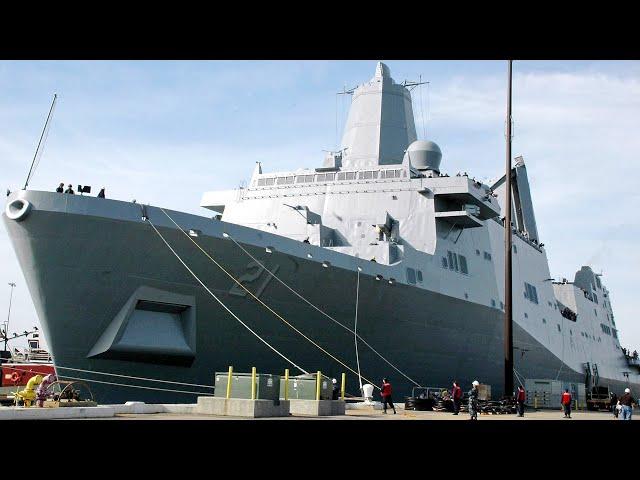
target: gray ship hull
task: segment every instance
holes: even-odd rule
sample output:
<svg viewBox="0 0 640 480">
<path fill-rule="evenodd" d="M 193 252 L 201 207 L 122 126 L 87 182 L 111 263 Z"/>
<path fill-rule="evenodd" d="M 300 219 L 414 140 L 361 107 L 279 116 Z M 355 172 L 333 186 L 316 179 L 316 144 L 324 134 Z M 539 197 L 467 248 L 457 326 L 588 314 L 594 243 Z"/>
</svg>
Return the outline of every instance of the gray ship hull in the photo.
<svg viewBox="0 0 640 480">
<path fill-rule="evenodd" d="M 150 402 L 194 402 L 197 395 L 212 389 L 88 373 L 66 368 L 212 386 L 214 373 L 233 366 L 235 371 L 247 372 L 255 365 L 260 372 L 280 373 L 289 367 L 292 375 L 301 373 L 265 346 L 227 313 L 177 260 L 148 223 L 141 220 L 142 206 L 125 202 L 23 190 L 9 197 L 27 199 L 33 207 L 21 221 L 3 218 L 27 282 L 59 375 L 87 379 L 99 403 L 113 403 L 135 400 Z M 468 386 L 474 378 L 491 385 L 495 395 L 503 390 L 503 315 L 500 310 L 402 284 L 376 280 L 365 268 L 360 279 L 358 333 L 407 375 L 425 386 L 449 386 L 454 378 Z M 292 324 L 354 369 L 356 364 L 353 335 L 314 310 L 255 265 L 223 232 L 231 235 L 279 277 L 344 325 L 353 328 L 357 269 L 341 266 L 338 258 L 326 269 L 316 254 L 311 260 L 304 255 L 301 242 L 203 217 L 169 211 L 182 228 L 200 230 L 196 241 L 247 287 Z M 346 369 L 306 341 L 241 290 L 179 231 L 158 208 L 146 207 L 146 214 L 183 260 L 227 307 L 271 344 L 303 368 L 338 378 Z M 153 349 L 155 331 L 130 333 L 126 348 L 96 355 L 108 343 L 109 331 L 140 288 L 193 300 L 194 313 L 186 330 L 187 345 L 170 345 L 171 340 L 158 339 Z M 527 346 L 525 355 L 516 354 L 515 367 L 522 378 L 551 378 L 582 383 L 585 375 L 570 368 L 516 324 L 514 328 L 515 345 Z M 410 393 L 412 384 L 361 343 L 359 349 L 362 375 L 378 384 L 383 376 L 391 377 L 397 402 Z M 347 393 L 358 394 L 358 377 L 347 371 Z M 277 245 L 271 254 L 265 252 L 264 245 Z M 154 389 L 133 388 L 127 384 Z"/>
</svg>

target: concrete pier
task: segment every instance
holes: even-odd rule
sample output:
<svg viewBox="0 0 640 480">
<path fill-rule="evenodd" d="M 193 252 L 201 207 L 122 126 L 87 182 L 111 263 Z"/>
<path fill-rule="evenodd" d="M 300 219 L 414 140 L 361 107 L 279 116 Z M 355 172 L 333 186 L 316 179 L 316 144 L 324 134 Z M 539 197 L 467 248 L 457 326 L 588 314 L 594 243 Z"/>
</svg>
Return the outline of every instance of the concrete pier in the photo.
<svg viewBox="0 0 640 480">
<path fill-rule="evenodd" d="M 292 415 L 313 416 L 332 416 L 345 415 L 345 402 L 341 400 L 317 400 L 295 399 L 290 399 L 290 412 Z"/>
<path fill-rule="evenodd" d="M 278 405 L 271 400 L 256 399 L 256 400 L 236 398 L 206 397 L 198 397 L 197 404 L 194 413 L 204 415 L 227 416 L 257 418 L 270 417 L 288 417 L 290 412 L 290 405 L 289 401 L 281 400 Z"/>
</svg>

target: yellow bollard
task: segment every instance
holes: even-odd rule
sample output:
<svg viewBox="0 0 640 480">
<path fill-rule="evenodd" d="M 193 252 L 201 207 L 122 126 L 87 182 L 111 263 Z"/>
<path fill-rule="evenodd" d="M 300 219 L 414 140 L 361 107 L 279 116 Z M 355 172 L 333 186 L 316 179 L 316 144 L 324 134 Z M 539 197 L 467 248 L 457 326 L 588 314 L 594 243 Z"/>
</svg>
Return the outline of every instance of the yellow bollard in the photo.
<svg viewBox="0 0 640 480">
<path fill-rule="evenodd" d="M 231 389 L 232 379 L 233 367 L 231 366 L 229 366 L 228 375 L 228 381 L 227 386 L 226 397 L 227 399 L 231 398 Z"/>
<path fill-rule="evenodd" d="M 342 373 L 341 390 L 341 399 L 344 400 L 345 398 L 346 379 L 346 374 L 344 373 Z"/>
<path fill-rule="evenodd" d="M 288 400 L 289 386 L 289 369 L 285 369 L 285 373 L 284 378 L 285 376 L 284 395 L 284 400 Z"/>
<path fill-rule="evenodd" d="M 538 405 L 538 399 L 536 395 L 534 398 L 534 409 L 536 409 L 537 411 Z"/>
<path fill-rule="evenodd" d="M 252 384 L 251 395 L 251 399 L 254 400 L 256 399 L 256 367 L 252 367 Z"/>
<path fill-rule="evenodd" d="M 321 385 L 321 371 L 317 371 L 316 391 L 316 401 L 319 401 L 320 399 Z"/>
</svg>

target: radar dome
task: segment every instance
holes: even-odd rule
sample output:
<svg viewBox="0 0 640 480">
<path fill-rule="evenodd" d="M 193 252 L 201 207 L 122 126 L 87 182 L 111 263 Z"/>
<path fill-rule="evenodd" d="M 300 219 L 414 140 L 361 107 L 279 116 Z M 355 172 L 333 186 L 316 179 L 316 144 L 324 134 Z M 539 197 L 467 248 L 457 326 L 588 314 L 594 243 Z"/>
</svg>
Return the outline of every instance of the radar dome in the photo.
<svg viewBox="0 0 640 480">
<path fill-rule="evenodd" d="M 418 140 L 410 144 L 405 154 L 405 160 L 407 156 L 411 166 L 419 170 L 430 170 L 439 171 L 440 164 L 442 156 L 442 152 L 436 143 L 430 141 Z"/>
</svg>

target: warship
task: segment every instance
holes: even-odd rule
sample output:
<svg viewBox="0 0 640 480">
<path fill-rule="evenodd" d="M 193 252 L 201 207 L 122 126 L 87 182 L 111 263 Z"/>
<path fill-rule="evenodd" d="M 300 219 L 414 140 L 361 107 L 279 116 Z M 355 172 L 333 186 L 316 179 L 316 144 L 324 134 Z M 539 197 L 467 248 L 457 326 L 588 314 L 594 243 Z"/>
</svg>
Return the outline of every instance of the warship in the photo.
<svg viewBox="0 0 640 480">
<path fill-rule="evenodd" d="M 280 373 L 289 367 L 292 375 L 319 371 L 333 378 L 347 372 L 347 390 L 358 395 L 359 381 L 378 384 L 384 375 L 390 378 L 398 395 L 408 395 L 414 386 L 449 386 L 454 378 L 466 386 L 476 379 L 500 393 L 504 386 L 503 330 L 504 326 L 504 201 L 513 201 L 513 331 L 515 384 L 532 379 L 547 379 L 574 386 L 605 386 L 620 394 L 627 385 L 640 392 L 640 364 L 621 349 L 608 289 L 590 266 L 581 266 L 572 281 L 551 278 L 545 247 L 538 235 L 524 158 L 514 158 L 511 192 L 505 192 L 505 176 L 487 184 L 463 174 L 447 174 L 440 164 L 447 162 L 436 142 L 418 140 L 408 84 L 394 82 L 386 65 L 378 62 L 373 78 L 351 91 L 351 103 L 339 151 L 329 152 L 316 168 L 266 174 L 258 161 L 247 184 L 232 190 L 203 192 L 200 206 L 211 211 L 206 217 L 133 202 L 24 189 L 9 194 L 3 217 L 60 377 L 88 381 L 101 403 L 135 400 L 151 402 L 194 402 L 195 396 L 212 393 L 214 372 L 228 369 Z"/>
</svg>

